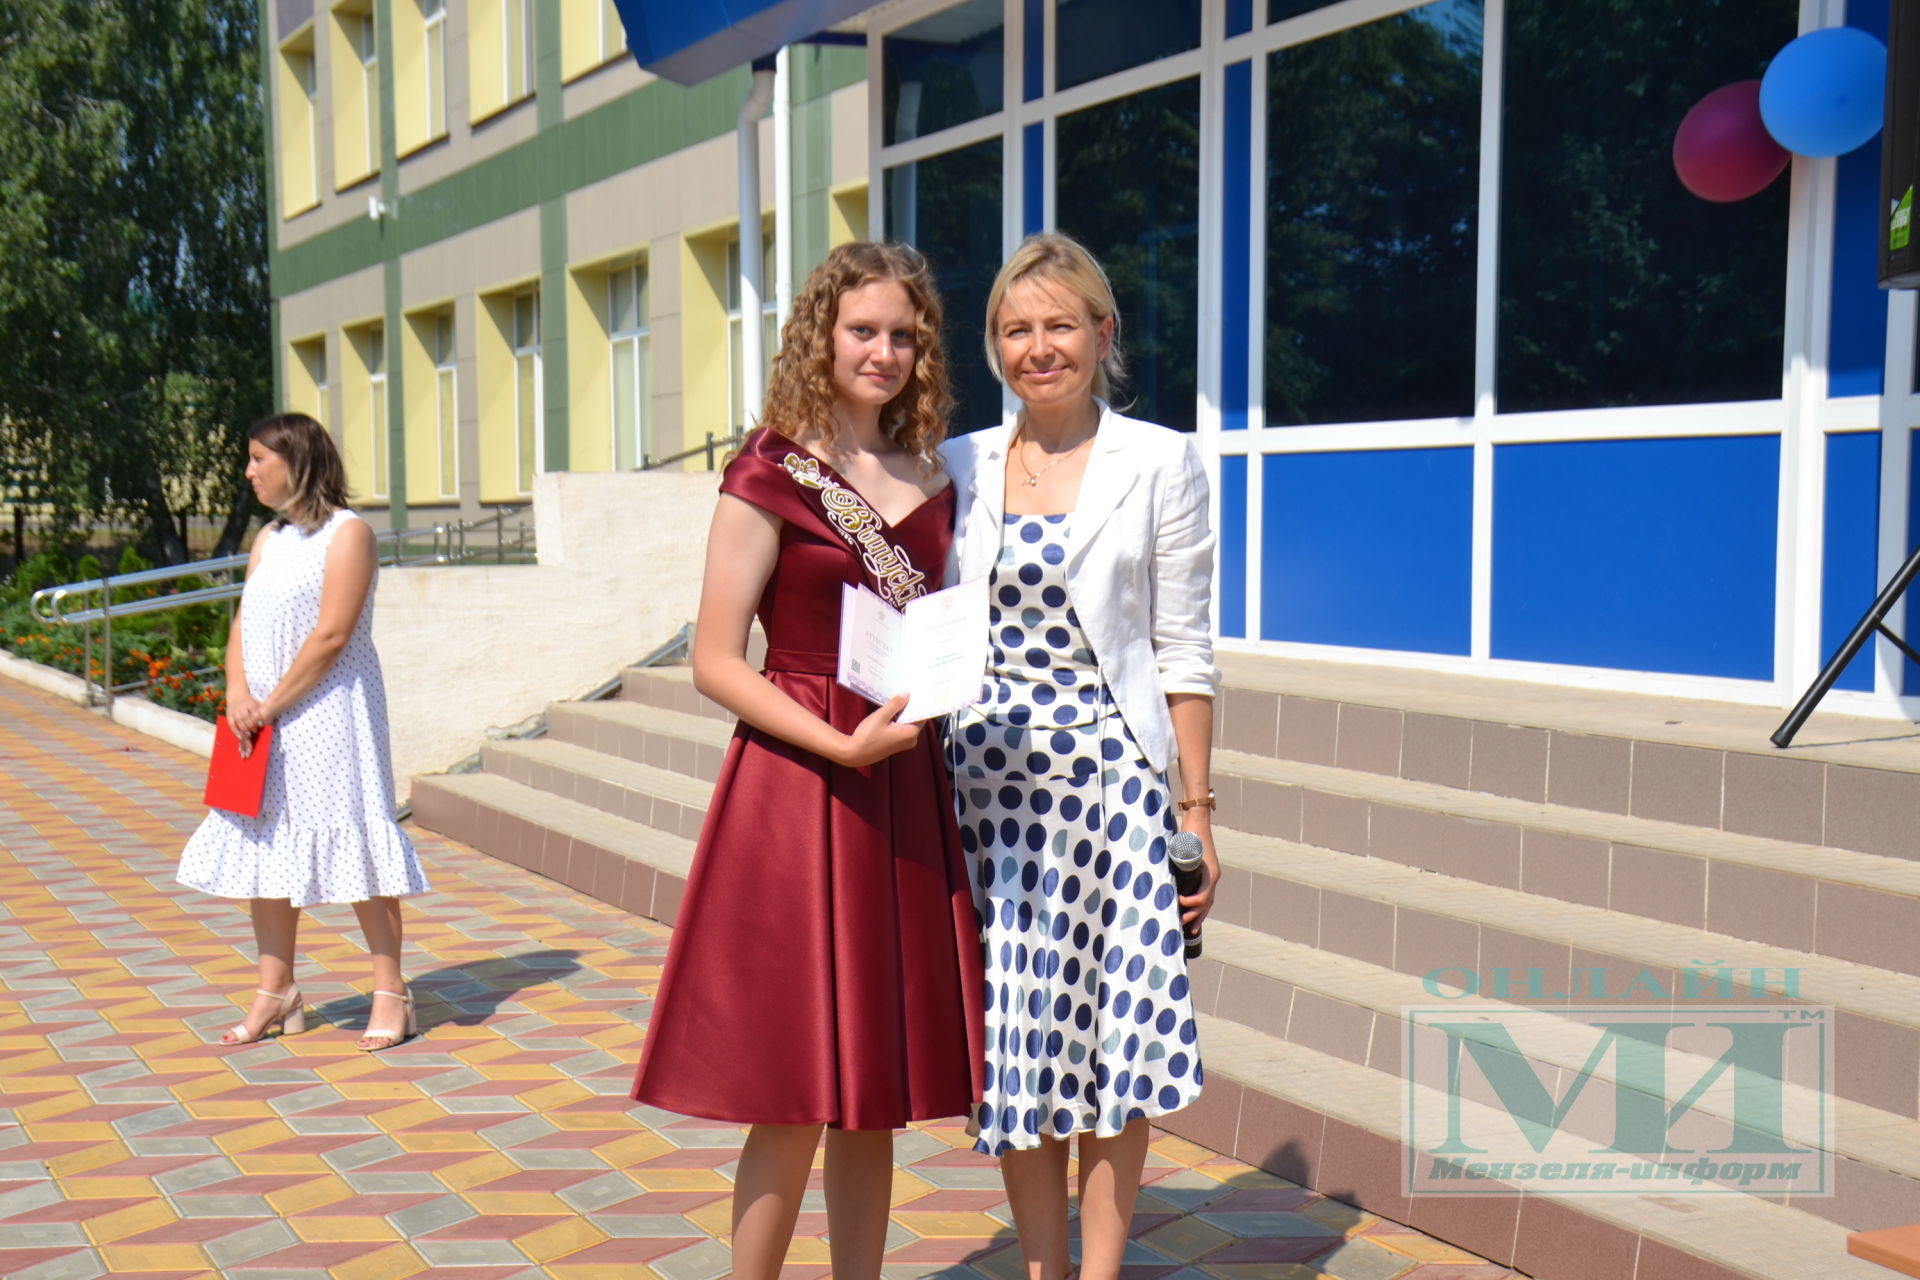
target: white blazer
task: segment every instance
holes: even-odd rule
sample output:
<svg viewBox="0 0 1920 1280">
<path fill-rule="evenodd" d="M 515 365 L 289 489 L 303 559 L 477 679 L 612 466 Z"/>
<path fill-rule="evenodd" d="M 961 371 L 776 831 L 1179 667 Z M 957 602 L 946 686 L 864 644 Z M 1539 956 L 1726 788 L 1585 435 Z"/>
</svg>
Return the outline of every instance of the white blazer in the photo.
<svg viewBox="0 0 1920 1280">
<path fill-rule="evenodd" d="M 1176 755 L 1176 742 L 1166 699 L 1172 693 L 1215 694 L 1219 674 L 1212 661 L 1210 609 L 1214 538 L 1209 525 L 1208 481 L 1190 436 L 1124 416 L 1103 405 L 1075 510 L 1067 522 L 1067 593 L 1125 722 L 1153 768 L 1165 771 Z M 1001 550 L 1005 509 L 1005 466 L 1012 429 L 1005 424 L 946 441 L 941 452 L 956 489 L 956 532 L 946 581 L 955 583 L 989 575 Z"/>
</svg>

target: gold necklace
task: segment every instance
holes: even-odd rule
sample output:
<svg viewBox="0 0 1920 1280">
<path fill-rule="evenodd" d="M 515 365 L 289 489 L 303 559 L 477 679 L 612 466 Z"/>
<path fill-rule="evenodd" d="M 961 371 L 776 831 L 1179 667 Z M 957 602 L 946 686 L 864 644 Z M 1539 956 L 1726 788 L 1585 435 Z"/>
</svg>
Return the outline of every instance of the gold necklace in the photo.
<svg viewBox="0 0 1920 1280">
<path fill-rule="evenodd" d="M 1022 483 L 1027 487 L 1035 487 L 1047 473 L 1071 457 L 1095 437 L 1090 435 L 1048 463 L 1035 473 L 1026 462 L 1024 456 L 1024 445 L 1026 441 L 1023 435 L 1015 441 L 1015 450 L 1016 458 L 1028 476 Z"/>
</svg>

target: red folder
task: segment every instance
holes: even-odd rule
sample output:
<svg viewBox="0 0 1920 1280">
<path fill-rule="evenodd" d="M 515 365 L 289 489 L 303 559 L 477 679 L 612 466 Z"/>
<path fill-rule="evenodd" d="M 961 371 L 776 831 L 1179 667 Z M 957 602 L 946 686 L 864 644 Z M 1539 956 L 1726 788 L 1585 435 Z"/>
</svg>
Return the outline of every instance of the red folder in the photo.
<svg viewBox="0 0 1920 1280">
<path fill-rule="evenodd" d="M 263 725 L 255 737 L 249 754 L 242 758 L 239 739 L 223 715 L 216 719 L 216 734 L 203 801 L 208 806 L 248 817 L 258 817 L 261 806 L 273 732 L 272 725 Z"/>
</svg>

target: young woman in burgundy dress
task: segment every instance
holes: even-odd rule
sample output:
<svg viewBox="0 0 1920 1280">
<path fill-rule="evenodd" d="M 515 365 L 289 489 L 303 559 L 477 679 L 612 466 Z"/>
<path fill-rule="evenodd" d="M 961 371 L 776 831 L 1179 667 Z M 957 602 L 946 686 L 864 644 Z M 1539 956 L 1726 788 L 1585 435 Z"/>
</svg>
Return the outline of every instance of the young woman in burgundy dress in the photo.
<svg viewBox="0 0 1920 1280">
<path fill-rule="evenodd" d="M 981 1093 L 983 978 L 978 930 L 941 749 L 930 724 L 897 723 L 904 697 L 877 708 L 835 682 L 842 584 L 863 584 L 899 606 L 941 584 L 954 521 L 953 491 L 936 459 L 951 403 L 939 337 L 940 305 L 925 260 L 903 245 L 852 244 L 833 250 L 795 297 L 762 420 L 725 472 L 711 530 L 693 657 L 695 686 L 740 718 L 711 802 L 656 1000 L 632 1096 L 674 1112 L 752 1126 L 735 1174 L 732 1274 L 773 1279 L 781 1270 L 822 1128 L 826 1128 L 826 1193 L 833 1273 L 844 1280 L 878 1276 L 886 1243 L 894 1129 L 913 1121 L 964 1114 Z M 745 660 L 749 628 L 757 615 L 768 645 L 764 672 Z"/>
</svg>

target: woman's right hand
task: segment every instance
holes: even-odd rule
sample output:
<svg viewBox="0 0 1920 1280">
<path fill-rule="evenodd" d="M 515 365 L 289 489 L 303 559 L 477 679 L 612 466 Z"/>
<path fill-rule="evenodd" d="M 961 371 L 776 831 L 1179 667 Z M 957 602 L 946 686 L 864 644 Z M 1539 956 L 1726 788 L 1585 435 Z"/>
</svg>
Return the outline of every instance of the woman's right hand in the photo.
<svg viewBox="0 0 1920 1280">
<path fill-rule="evenodd" d="M 863 768 L 907 749 L 919 739 L 922 726 L 918 723 L 900 723 L 895 719 L 908 703 L 907 695 L 898 695 L 865 718 L 852 734 L 846 735 L 844 748 L 839 763 L 848 767 Z"/>
<path fill-rule="evenodd" d="M 225 712 L 229 725 L 239 740 L 242 758 L 250 754 L 254 738 L 260 728 L 265 722 L 264 705 L 243 688 L 228 692 Z"/>
</svg>

